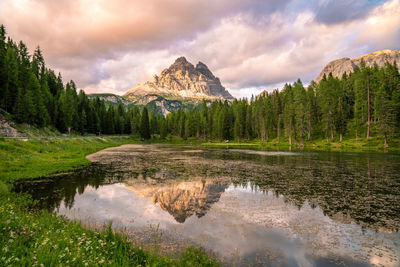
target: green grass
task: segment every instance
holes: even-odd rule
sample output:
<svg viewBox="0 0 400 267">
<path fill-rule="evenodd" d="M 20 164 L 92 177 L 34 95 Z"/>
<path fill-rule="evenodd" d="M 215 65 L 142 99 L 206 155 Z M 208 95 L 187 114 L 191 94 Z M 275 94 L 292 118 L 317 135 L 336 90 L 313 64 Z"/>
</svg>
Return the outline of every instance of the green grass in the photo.
<svg viewBox="0 0 400 267">
<path fill-rule="evenodd" d="M 33 212 L 28 210 L 27 205 L 31 202 L 28 198 L 11 194 L 0 196 L 0 266 L 217 266 L 216 262 L 211 259 L 203 252 L 197 248 L 189 247 L 177 258 L 169 258 L 135 247 L 123 236 L 112 231 L 111 224 L 105 231 L 94 231 L 86 229 L 79 223 L 46 211 Z"/>
<path fill-rule="evenodd" d="M 171 258 L 161 256 L 155 251 L 146 251 L 135 246 L 122 235 L 113 232 L 110 227 L 104 231 L 97 231 L 86 229 L 79 223 L 75 221 L 70 221 L 63 217 L 43 210 L 35 211 L 28 208 L 32 206 L 32 201 L 25 195 L 10 192 L 11 184 L 17 180 L 40 177 L 51 173 L 66 171 L 89 163 L 85 156 L 98 150 L 127 143 L 135 143 L 139 141 L 122 137 L 81 137 L 75 138 L 40 139 L 25 141 L 0 139 L 0 266 L 214 266 L 219 265 L 199 249 L 190 247 L 177 257 Z"/>
<path fill-rule="evenodd" d="M 57 172 L 67 171 L 79 166 L 85 165 L 91 163 L 85 157 L 86 155 L 111 146 L 117 146 L 132 141 L 122 137 L 107 137 L 103 138 L 95 137 L 80 137 L 78 138 L 65 138 L 48 140 L 42 139 L 24 141 L 16 139 L 10 140 L 0 140 L 0 181 L 9 183 L 19 179 L 34 178 Z"/>
<path fill-rule="evenodd" d="M 263 149 L 280 150 L 288 150 L 292 149 L 297 150 L 303 149 L 309 151 L 327 151 L 350 152 L 367 152 L 382 153 L 387 152 L 396 153 L 400 153 L 400 139 L 391 139 L 389 142 L 389 147 L 385 149 L 383 143 L 383 139 L 378 137 L 370 137 L 372 138 L 347 139 L 340 142 L 337 140 L 327 142 L 326 139 L 313 140 L 304 142 L 304 148 L 301 147 L 299 142 L 294 143 L 290 146 L 287 139 L 281 138 L 280 142 L 275 139 L 268 142 L 263 142 L 259 140 L 255 140 L 238 142 L 234 141 L 224 142 L 206 142 L 200 144 L 203 146 L 212 147 L 235 148 Z"/>
</svg>

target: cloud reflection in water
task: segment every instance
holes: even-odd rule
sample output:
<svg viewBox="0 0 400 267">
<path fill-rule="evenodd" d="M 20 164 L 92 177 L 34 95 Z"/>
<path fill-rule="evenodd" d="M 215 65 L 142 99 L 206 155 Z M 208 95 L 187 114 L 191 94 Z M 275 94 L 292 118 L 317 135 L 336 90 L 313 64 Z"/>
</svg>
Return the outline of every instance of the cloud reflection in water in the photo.
<svg viewBox="0 0 400 267">
<path fill-rule="evenodd" d="M 159 225 L 160 230 L 166 230 L 193 241 L 218 253 L 228 261 L 239 261 L 243 263 L 254 263 L 255 258 L 263 262 L 276 264 L 280 262 L 285 266 L 313 266 L 325 259 L 345 259 L 351 265 L 363 266 L 357 262 L 365 262 L 379 266 L 397 266 L 399 259 L 399 233 L 388 233 L 363 229 L 355 223 L 344 223 L 324 215 L 319 207 L 312 208 L 307 202 L 300 208 L 286 201 L 284 197 L 271 191 L 265 192 L 258 190 L 256 185 L 249 184 L 242 186 L 214 184 L 208 181 L 193 181 L 173 184 L 143 185 L 137 187 L 120 183 L 102 186 L 97 189 L 89 185 L 81 195 L 76 195 L 73 207 L 69 209 L 61 205 L 58 212 L 72 218 L 104 222 L 113 221 L 114 225 L 130 228 L 144 228 L 150 225 Z M 182 213 L 186 217 L 182 220 Z"/>
</svg>

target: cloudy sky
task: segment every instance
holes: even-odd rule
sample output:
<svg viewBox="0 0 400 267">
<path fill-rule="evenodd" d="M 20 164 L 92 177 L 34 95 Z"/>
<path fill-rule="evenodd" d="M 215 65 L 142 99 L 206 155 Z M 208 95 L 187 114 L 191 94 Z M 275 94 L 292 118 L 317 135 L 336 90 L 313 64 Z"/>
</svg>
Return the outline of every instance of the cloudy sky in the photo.
<svg viewBox="0 0 400 267">
<path fill-rule="evenodd" d="M 23 40 L 32 51 L 38 44 L 42 48 L 48 66 L 62 73 L 64 81 L 72 79 L 88 93 L 101 92 L 123 93 L 138 83 L 151 79 L 153 75 L 172 64 L 177 57 L 184 56 L 193 63 L 204 62 L 221 80 L 224 86 L 236 97 L 250 96 L 266 89 L 280 88 L 285 82 L 292 82 L 299 78 L 306 84 L 316 77 L 327 62 L 342 57 L 354 58 L 367 53 L 385 49 L 398 50 L 400 46 L 400 0 L 235 0 L 57 0 L 0 0 L 0 24 L 4 24 L 9 35 L 15 40 Z"/>
</svg>

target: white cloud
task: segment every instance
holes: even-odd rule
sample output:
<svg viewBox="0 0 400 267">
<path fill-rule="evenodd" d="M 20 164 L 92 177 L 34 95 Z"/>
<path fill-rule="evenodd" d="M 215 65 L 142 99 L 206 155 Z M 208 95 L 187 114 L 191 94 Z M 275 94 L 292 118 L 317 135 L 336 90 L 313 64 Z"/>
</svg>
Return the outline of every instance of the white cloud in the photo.
<svg viewBox="0 0 400 267">
<path fill-rule="evenodd" d="M 355 57 L 380 49 L 398 49 L 400 45 L 400 0 L 393 0 L 382 3 L 363 0 L 346 2 L 289 0 L 285 1 L 264 0 L 241 1 L 237 0 L 209 1 L 154 0 L 150 1 L 133 1 L 123 0 L 102 2 L 86 0 L 71 1 L 3 0 L 0 4 L 0 23 L 4 23 L 10 35 L 16 40 L 23 39 L 32 50 L 38 44 L 43 48 L 46 61 L 49 66 L 62 73 L 65 81 L 74 79 L 79 87 L 89 92 L 111 92 L 122 94 L 136 84 L 148 80 L 172 63 L 176 57 L 184 55 L 194 64 L 201 61 L 208 65 L 232 94 L 239 97 L 248 96 L 287 82 L 292 82 L 300 78 L 306 83 L 310 82 L 330 60 L 345 57 Z M 332 10 L 340 11 L 341 15 L 334 18 Z M 359 12 L 352 13 L 352 7 L 357 7 Z"/>
</svg>

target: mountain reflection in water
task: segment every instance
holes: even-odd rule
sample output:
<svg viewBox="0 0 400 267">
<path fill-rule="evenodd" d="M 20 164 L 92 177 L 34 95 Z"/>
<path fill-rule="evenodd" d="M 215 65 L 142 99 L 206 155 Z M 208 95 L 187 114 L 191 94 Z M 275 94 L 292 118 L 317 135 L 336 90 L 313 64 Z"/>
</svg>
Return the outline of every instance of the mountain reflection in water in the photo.
<svg viewBox="0 0 400 267">
<path fill-rule="evenodd" d="M 104 150 L 91 156 L 96 163 L 72 173 L 59 175 L 54 179 L 35 180 L 15 185 L 15 190 L 30 192 L 40 205 L 70 218 L 105 223 L 112 221 L 115 227 L 141 231 L 150 225 L 158 225 L 160 230 L 178 239 L 190 240 L 216 253 L 228 264 L 251 265 L 263 264 L 277 266 L 366 266 L 399 266 L 400 237 L 397 230 L 400 224 L 399 205 L 400 162 L 398 156 L 350 154 L 263 152 L 185 148 L 173 146 L 150 146 L 134 145 Z"/>
<path fill-rule="evenodd" d="M 129 179 L 126 183 L 126 188 L 137 195 L 148 198 L 151 198 L 153 204 L 158 203 L 161 208 L 173 216 L 177 222 L 184 223 L 186 219 L 194 214 L 199 218 L 205 215 L 211 207 L 212 204 L 218 201 L 221 195 L 227 187 L 227 185 L 215 184 L 209 181 L 198 181 L 184 182 L 174 185 L 150 185 L 142 183 L 137 183 Z"/>
</svg>

